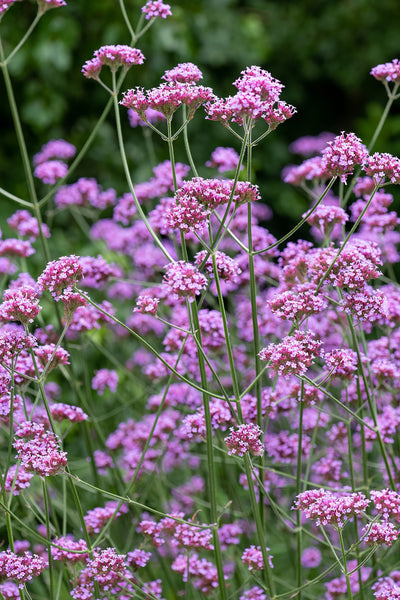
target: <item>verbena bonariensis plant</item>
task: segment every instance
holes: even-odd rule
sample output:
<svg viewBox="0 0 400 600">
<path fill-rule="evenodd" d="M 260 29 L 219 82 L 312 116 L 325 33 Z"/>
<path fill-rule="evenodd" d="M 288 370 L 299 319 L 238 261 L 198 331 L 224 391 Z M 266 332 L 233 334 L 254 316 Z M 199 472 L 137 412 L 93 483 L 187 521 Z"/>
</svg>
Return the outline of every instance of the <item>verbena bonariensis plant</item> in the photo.
<svg viewBox="0 0 400 600">
<path fill-rule="evenodd" d="M 300 187 L 310 198 L 310 209 L 293 229 L 278 241 L 263 224 L 273 216 L 251 179 L 253 151 L 296 110 L 280 98 L 284 85 L 259 66 L 247 67 L 234 83 L 235 94 L 218 99 L 210 88 L 199 84 L 203 74 L 195 64 L 183 63 L 165 72 L 157 88 L 122 90 L 126 72 L 146 59 L 135 44 L 156 19 L 172 16 L 170 7 L 160 1 L 148 1 L 134 29 L 122 0 L 118 2 L 131 37 L 130 45 L 101 46 L 81 69 L 85 77 L 101 84 L 109 95 L 103 115 L 76 158 L 76 147 L 64 140 L 50 140 L 30 159 L 7 67 L 47 9 L 64 6 L 64 0 L 38 0 L 38 15 L 19 44 L 6 56 L 0 45 L 1 65 L 26 181 L 26 199 L 0 189 L 18 208 L 7 221 L 15 236 L 0 239 L 0 265 L 4 290 L 0 310 L 1 501 L 4 535 L 0 561 L 0 598 L 99 599 L 209 598 L 248 600 L 275 598 L 399 598 L 400 457 L 398 431 L 400 423 L 400 301 L 393 266 L 399 259 L 400 234 L 390 186 L 400 183 L 400 159 L 385 153 L 371 153 L 393 102 L 399 97 L 400 63 L 396 60 L 373 68 L 371 74 L 385 85 L 388 101 L 369 148 L 352 132 L 298 139 L 291 148 L 305 157 L 304 163 L 284 169 L 284 181 Z M 91 177 L 71 178 L 112 108 L 127 190 L 121 197 Z M 133 182 L 124 139 L 137 133 L 124 129 L 121 113 L 127 109 L 131 126 L 154 131 L 165 144 L 165 161 L 155 166 L 148 182 Z M 190 149 L 189 124 L 192 118 L 219 121 L 232 136 L 234 147 L 216 148 L 199 173 Z M 81 230 L 82 255 L 76 243 L 64 257 L 57 252 L 58 218 L 66 211 Z M 185 150 L 188 164 L 175 161 L 175 146 Z M 11 8 L 12 0 L 0 2 L 0 18 Z"/>
</svg>

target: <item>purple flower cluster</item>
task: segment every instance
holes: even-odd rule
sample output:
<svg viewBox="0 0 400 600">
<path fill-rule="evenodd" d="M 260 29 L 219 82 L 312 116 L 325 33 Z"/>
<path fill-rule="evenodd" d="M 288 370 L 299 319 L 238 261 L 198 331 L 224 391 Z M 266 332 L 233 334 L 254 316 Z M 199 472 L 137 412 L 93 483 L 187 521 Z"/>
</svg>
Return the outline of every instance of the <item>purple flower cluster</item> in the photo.
<svg viewBox="0 0 400 600">
<path fill-rule="evenodd" d="M 67 465 L 67 455 L 65 451 L 60 450 L 60 443 L 58 437 L 52 432 L 45 429 L 44 425 L 27 421 L 20 426 L 16 432 L 16 438 L 14 442 L 14 446 L 18 454 L 18 458 L 21 462 L 24 469 L 28 472 L 33 472 L 43 477 L 57 474 Z"/>
<path fill-rule="evenodd" d="M 101 47 L 94 52 L 94 58 L 85 62 L 82 68 L 82 72 L 86 78 L 91 78 L 98 79 L 100 75 L 103 66 L 106 65 L 113 71 L 115 71 L 122 67 L 127 70 L 133 65 L 140 65 L 144 63 L 145 58 L 142 52 L 138 49 L 125 45 L 107 45 Z"/>
</svg>

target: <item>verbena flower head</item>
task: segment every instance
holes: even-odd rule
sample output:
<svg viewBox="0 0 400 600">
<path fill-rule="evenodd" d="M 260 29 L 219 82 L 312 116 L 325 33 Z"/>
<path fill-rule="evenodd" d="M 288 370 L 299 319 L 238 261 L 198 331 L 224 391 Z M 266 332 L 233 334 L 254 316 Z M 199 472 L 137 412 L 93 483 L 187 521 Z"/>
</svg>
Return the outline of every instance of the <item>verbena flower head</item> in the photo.
<svg viewBox="0 0 400 600">
<path fill-rule="evenodd" d="M 27 421 L 18 428 L 16 432 L 16 438 L 14 442 L 14 446 L 18 453 L 18 457 L 26 471 L 35 473 L 42 476 L 46 476 L 55 475 L 67 465 L 67 456 L 66 452 L 60 450 L 60 442 L 57 436 L 52 432 L 45 429 L 44 425 Z"/>
<path fill-rule="evenodd" d="M 82 275 L 82 267 L 79 262 L 78 257 L 74 255 L 60 257 L 58 260 L 52 261 L 48 263 L 45 269 L 39 277 L 37 281 L 38 285 L 41 290 L 49 290 L 55 300 L 60 300 L 63 293 L 71 288 L 75 283 L 81 279 Z"/>
<path fill-rule="evenodd" d="M 353 133 L 346 134 L 342 131 L 341 135 L 336 137 L 333 141 L 329 142 L 327 147 L 322 155 L 322 165 L 329 176 L 338 176 L 345 184 L 347 180 L 347 176 L 353 173 L 355 167 L 364 164 L 368 157 L 368 151 L 366 147 L 357 136 Z"/>
<path fill-rule="evenodd" d="M 198 67 L 192 63 L 181 63 L 172 69 L 166 71 L 162 77 L 165 81 L 170 82 L 191 83 L 195 83 L 203 77 L 202 73 Z"/>
<path fill-rule="evenodd" d="M 257 425 L 249 423 L 250 424 L 243 424 L 230 428 L 230 435 L 224 439 L 228 449 L 228 454 L 242 457 L 247 452 L 256 456 L 262 456 L 264 452 L 264 448 L 261 440 L 260 439 L 262 432 L 261 428 Z"/>
<path fill-rule="evenodd" d="M 12 321 L 19 321 L 25 325 L 33 321 L 40 311 L 38 291 L 34 288 L 29 286 L 23 286 L 19 288 L 6 290 L 3 296 L 3 301 L 0 305 L 0 318 Z"/>
<path fill-rule="evenodd" d="M 58 160 L 50 160 L 41 163 L 37 165 L 34 171 L 34 175 L 44 183 L 54 185 L 59 179 L 63 179 L 67 175 L 68 171 L 68 165 L 62 161 Z"/>
<path fill-rule="evenodd" d="M 387 180 L 395 184 L 400 184 L 400 159 L 388 153 L 375 153 L 371 156 L 369 156 L 364 166 L 364 170 L 368 176 L 374 179 L 376 183 L 383 183 Z"/>
<path fill-rule="evenodd" d="M 260 546 L 251 545 L 249 548 L 246 548 L 242 555 L 241 559 L 243 563 L 248 567 L 250 571 L 255 570 L 264 570 L 264 564 L 262 552 Z M 272 557 L 273 556 L 269 555 L 268 556 L 269 567 L 273 568 Z M 270 549 L 266 548 L 267 554 Z"/>
<path fill-rule="evenodd" d="M 315 489 L 303 492 L 298 495 L 295 503 L 292 509 L 304 511 L 307 518 L 315 520 L 317 525 L 334 525 L 342 528 L 347 520 L 353 516 L 362 514 L 367 507 L 370 501 L 360 492 L 348 494 L 333 493 L 322 489 Z"/>
<path fill-rule="evenodd" d="M 262 101 L 271 103 L 276 102 L 279 98 L 284 86 L 281 82 L 272 76 L 271 73 L 257 66 L 251 66 L 242 71 L 240 76 L 233 84 L 239 91 L 249 93 L 259 97 Z"/>
<path fill-rule="evenodd" d="M 379 81 L 396 82 L 400 80 L 400 63 L 399 59 L 394 59 L 390 62 L 380 64 L 372 68 L 371 72 L 370 72 L 373 77 Z"/>
<path fill-rule="evenodd" d="M 71 158 L 75 155 L 76 151 L 76 147 L 72 144 L 62 139 L 52 139 L 44 145 L 38 153 L 34 155 L 33 160 L 35 166 L 47 161 L 55 159 L 67 160 Z"/>
<path fill-rule="evenodd" d="M 312 332 L 306 332 L 296 331 L 294 335 L 285 337 L 281 343 L 277 344 L 271 344 L 259 352 L 260 360 L 269 361 L 269 368 L 276 374 L 287 376 L 294 374 L 301 375 L 305 373 L 319 353 L 321 342 L 317 340 Z"/>
<path fill-rule="evenodd" d="M 36 554 L 32 554 L 29 552 L 25 552 L 21 555 L 9 551 L 0 552 L 0 575 L 2 579 L 9 579 L 15 581 L 20 589 L 24 588 L 26 582 L 31 581 L 33 577 L 39 576 L 44 569 L 46 568 L 47 564 L 43 558 Z M 19 593 L 16 597 L 20 597 Z"/>
<path fill-rule="evenodd" d="M 149 0 L 141 9 L 145 15 L 145 19 L 149 20 L 156 17 L 165 18 L 172 15 L 171 9 L 170 5 L 165 3 L 160 0 Z"/>
<path fill-rule="evenodd" d="M 24 350 L 32 348 L 36 345 L 37 341 L 32 335 L 26 335 L 21 327 L 12 328 L 3 330 L 0 331 L 0 361 L 10 361 Z"/>
<path fill-rule="evenodd" d="M 210 159 L 205 163 L 207 167 L 217 168 L 220 173 L 236 169 L 238 165 L 239 161 L 239 155 L 233 148 L 229 147 L 217 147 L 212 153 Z M 241 165 L 241 169 L 243 169 L 243 165 Z"/>
<path fill-rule="evenodd" d="M 135 110 L 144 121 L 145 119 L 145 113 L 148 108 L 159 111 L 167 118 L 171 117 L 174 113 L 181 105 L 185 105 L 188 110 L 188 119 L 192 118 L 195 111 L 203 104 L 212 100 L 214 96 L 211 88 L 185 83 L 171 81 L 160 85 L 159 87 L 150 89 L 145 92 L 140 88 L 126 90 L 120 103 L 127 108 Z"/>
<path fill-rule="evenodd" d="M 41 228 L 42 234 L 47 238 L 50 238 L 50 231 L 47 225 L 42 222 L 40 229 L 38 220 L 34 217 L 26 210 L 17 210 L 12 216 L 7 219 L 7 222 L 11 229 L 16 230 L 21 237 L 28 237 L 30 242 L 34 242 L 39 237 Z"/>
<path fill-rule="evenodd" d="M 383 522 L 376 522 L 369 525 L 365 526 L 363 531 L 365 535 L 362 540 L 368 545 L 378 544 L 380 545 L 384 544 L 390 547 L 396 539 L 400 536 L 400 530 L 396 529 L 394 525 L 386 521 Z"/>
<path fill-rule="evenodd" d="M 304 136 L 296 140 L 289 145 L 289 150 L 293 153 L 302 155 L 306 157 L 309 157 L 315 154 L 319 154 L 325 149 L 328 142 L 333 140 L 335 136 L 333 133 L 327 132 L 323 132 L 316 136 Z"/>
<path fill-rule="evenodd" d="M 97 391 L 98 395 L 102 395 L 107 387 L 112 393 L 116 392 L 119 379 L 117 372 L 114 370 L 105 369 L 101 369 L 96 371 L 95 375 L 92 380 L 91 385 L 93 390 Z"/>
<path fill-rule="evenodd" d="M 144 314 L 149 314 L 155 316 L 157 312 L 157 308 L 159 303 L 159 298 L 153 297 L 146 295 L 142 295 L 137 298 L 136 305 L 132 312 L 138 312 Z"/>
<path fill-rule="evenodd" d="M 133 65 L 140 65 L 144 63 L 145 58 L 142 52 L 138 49 L 125 45 L 107 45 L 101 47 L 94 52 L 94 58 L 86 62 L 81 69 L 85 77 L 98 79 L 102 66 L 105 65 L 111 68 L 111 70 L 115 71 L 122 67 L 126 70 L 130 68 Z"/>
<path fill-rule="evenodd" d="M 189 263 L 182 260 L 171 263 L 166 266 L 166 273 L 164 276 L 163 282 L 174 295 L 179 298 L 188 298 L 190 302 L 207 287 L 207 278 L 198 270 L 196 266 L 190 263 Z"/>
</svg>

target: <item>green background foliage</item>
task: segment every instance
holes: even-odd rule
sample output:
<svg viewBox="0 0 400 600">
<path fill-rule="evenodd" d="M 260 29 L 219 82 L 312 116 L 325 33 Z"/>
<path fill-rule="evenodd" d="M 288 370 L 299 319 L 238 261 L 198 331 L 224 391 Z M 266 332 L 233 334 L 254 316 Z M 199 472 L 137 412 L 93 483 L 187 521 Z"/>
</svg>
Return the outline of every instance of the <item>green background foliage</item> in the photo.
<svg viewBox="0 0 400 600">
<path fill-rule="evenodd" d="M 130 70 L 123 89 L 137 85 L 148 87 L 159 85 L 162 73 L 180 62 L 194 62 L 202 69 L 204 76 L 202 83 L 212 87 L 217 95 L 224 96 L 235 92 L 232 83 L 246 66 L 256 64 L 268 70 L 285 84 L 283 99 L 297 107 L 298 113 L 264 141 L 254 154 L 254 174 L 265 199 L 280 217 L 296 217 L 307 208 L 308 202 L 298 191 L 281 184 L 280 173 L 285 164 L 301 161 L 289 153 L 288 145 L 299 136 L 317 134 L 323 131 L 355 131 L 367 144 L 386 100 L 383 86 L 369 75 L 371 67 L 399 56 L 398 24 L 400 19 L 400 4 L 395 0 L 340 0 L 336 2 L 321 0 L 205 0 L 201 2 L 171 1 L 173 17 L 157 22 L 138 44 L 147 58 L 145 65 Z M 104 44 L 129 43 L 129 35 L 116 0 L 68 0 L 68 6 L 49 11 L 10 66 L 31 156 L 51 138 L 62 137 L 81 147 L 102 111 L 107 100 L 106 93 L 96 82 L 85 79 L 80 72 L 82 64 L 93 55 L 93 51 Z M 114 186 L 120 194 L 126 190 L 116 144 L 113 119 L 111 113 L 87 156 L 74 176 L 96 177 L 104 187 Z M 15 137 L 2 83 L 0 89 L 1 119 L 0 175 L 2 187 L 24 197 L 25 191 Z M 237 146 L 236 140 L 217 123 L 205 124 L 200 110 L 189 127 L 193 154 L 200 169 L 216 145 Z M 1 22 L 1 35 L 6 52 L 15 45 L 34 17 L 37 3 L 25 0 L 14 4 Z M 143 181 L 152 175 L 141 128 L 130 129 L 127 118 L 125 134 L 135 182 Z M 400 154 L 400 114 L 395 105 L 376 149 Z M 126 9 L 134 25 L 137 21 L 143 1 L 126 0 Z M 157 161 L 166 160 L 166 148 L 154 137 Z M 177 145 L 178 159 L 185 161 L 185 157 Z M 10 206 L 5 201 L 3 215 Z"/>
</svg>

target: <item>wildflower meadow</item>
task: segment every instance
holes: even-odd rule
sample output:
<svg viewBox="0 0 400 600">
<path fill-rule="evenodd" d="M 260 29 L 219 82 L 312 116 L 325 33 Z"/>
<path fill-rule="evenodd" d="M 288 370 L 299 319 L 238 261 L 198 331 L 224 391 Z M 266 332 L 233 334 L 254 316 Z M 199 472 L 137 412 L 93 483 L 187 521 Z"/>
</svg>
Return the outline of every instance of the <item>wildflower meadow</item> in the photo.
<svg viewBox="0 0 400 600">
<path fill-rule="evenodd" d="M 1 296 L 0 309 L 0 599 L 45 600 L 213 599 L 218 600 L 400 600 L 400 295 L 397 281 L 400 234 L 393 193 L 400 182 L 400 158 L 374 149 L 393 105 L 400 100 L 400 60 L 371 65 L 370 75 L 381 92 L 381 115 L 372 138 L 364 141 L 353 130 L 300 137 L 289 146 L 294 160 L 281 171 L 285 187 L 306 197 L 308 209 L 294 226 L 288 221 L 280 238 L 274 234 L 274 214 L 254 178 L 253 160 L 298 111 L 290 102 L 291 90 L 263 65 L 249 65 L 238 74 L 223 98 L 217 96 L 196 64 L 183 60 L 163 72 L 153 88 L 141 85 L 140 66 L 148 60 L 140 46 L 149 29 L 174 19 L 174 7 L 159 0 L 150 0 L 134 11 L 122 0 L 114 5 L 127 30 L 121 43 L 101 45 L 81 64 L 74 65 L 70 75 L 83 81 L 89 97 L 94 89 L 104 94 L 104 109 L 78 149 L 69 139 L 49 139 L 38 147 L 29 146 L 13 80 L 13 66 L 43 20 L 62 19 L 66 0 L 0 0 L 0 64 L 5 92 L 2 104 L 13 125 L 19 188 L 7 189 L 0 180 L 0 196 L 11 209 L 1 222 L 0 251 Z M 84 174 L 87 156 L 106 124 L 114 133 L 123 194 L 104 183 L 101 169 Z M 191 138 L 192 120 L 222 130 L 227 145 L 210 148 L 207 163 L 198 161 Z M 3 38 L 2 26 L 13 19 L 22 2 L 37 6 L 37 15 L 15 45 Z M 138 136 L 144 136 L 152 176 L 138 181 L 128 148 Z M 137 70 L 133 86 L 125 82 Z"/>
</svg>

